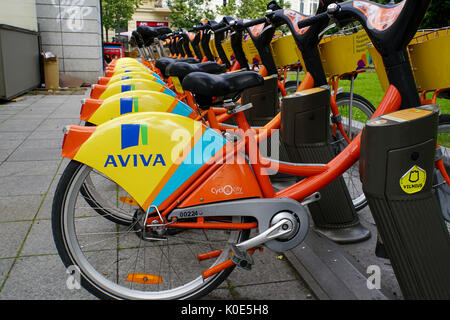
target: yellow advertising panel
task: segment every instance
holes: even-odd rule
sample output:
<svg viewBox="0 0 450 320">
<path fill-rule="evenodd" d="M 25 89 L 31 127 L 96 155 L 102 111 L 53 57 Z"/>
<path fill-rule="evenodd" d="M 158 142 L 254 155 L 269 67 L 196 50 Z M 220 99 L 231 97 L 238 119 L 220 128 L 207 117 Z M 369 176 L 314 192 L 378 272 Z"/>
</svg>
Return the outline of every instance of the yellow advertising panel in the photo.
<svg viewBox="0 0 450 320">
<path fill-rule="evenodd" d="M 370 44 L 370 40 L 366 32 L 364 30 L 348 35 L 335 35 L 324 37 L 319 44 L 319 50 L 326 76 L 343 74 L 367 67 L 369 64 L 369 60 L 368 45 Z"/>
<path fill-rule="evenodd" d="M 104 100 L 110 97 L 119 93 L 130 91 L 143 90 L 147 90 L 161 92 L 175 97 L 177 95 L 173 91 L 164 86 L 160 81 L 157 82 L 149 80 L 141 79 L 129 79 L 125 80 L 122 80 L 114 83 L 108 86 L 104 92 L 100 95 L 99 99 Z"/>
<path fill-rule="evenodd" d="M 195 118 L 196 114 L 193 109 L 181 101 L 169 95 L 159 92 L 143 90 L 138 90 L 136 91 L 130 91 L 118 94 L 105 99 L 100 106 L 85 104 L 81 111 L 81 119 L 95 125 L 99 125 L 110 120 L 126 114 L 141 112 L 167 112 L 177 114 L 182 116 Z"/>
<path fill-rule="evenodd" d="M 189 118 L 168 113 L 150 112 L 146 112 L 122 116 L 107 122 L 93 129 L 88 127 L 71 126 L 63 147 L 63 156 L 73 155 L 73 159 L 87 165 L 104 174 L 124 189 L 142 208 L 147 209 L 152 204 L 162 209 L 161 204 L 187 180 L 192 176 L 216 153 L 225 145 L 226 141 L 221 134 Z M 89 132 L 89 137 L 77 145 L 77 134 L 83 131 Z M 66 150 L 70 147 L 77 150 Z"/>
</svg>

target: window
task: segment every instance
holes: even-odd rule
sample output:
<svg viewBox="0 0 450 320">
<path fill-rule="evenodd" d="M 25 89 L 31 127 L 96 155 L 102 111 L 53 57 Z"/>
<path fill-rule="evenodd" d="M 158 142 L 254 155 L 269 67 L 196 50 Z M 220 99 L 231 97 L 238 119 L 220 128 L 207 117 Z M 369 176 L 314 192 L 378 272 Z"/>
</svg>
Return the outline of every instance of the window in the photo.
<svg viewBox="0 0 450 320">
<path fill-rule="evenodd" d="M 310 5 L 310 13 L 311 15 L 315 15 L 317 11 L 319 3 L 319 0 L 311 0 Z"/>
</svg>

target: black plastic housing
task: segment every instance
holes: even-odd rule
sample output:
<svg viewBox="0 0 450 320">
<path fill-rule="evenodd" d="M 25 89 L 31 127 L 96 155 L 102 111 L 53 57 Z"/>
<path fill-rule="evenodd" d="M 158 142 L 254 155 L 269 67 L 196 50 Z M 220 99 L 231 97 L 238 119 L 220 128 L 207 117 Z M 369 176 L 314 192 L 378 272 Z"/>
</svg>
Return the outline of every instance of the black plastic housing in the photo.
<svg viewBox="0 0 450 320">
<path fill-rule="evenodd" d="M 412 115 L 417 114 L 418 118 L 405 120 L 393 113 L 370 120 L 366 125 L 361 138 L 360 173 L 362 184 L 375 222 L 405 299 L 450 299 L 450 278 L 448 274 L 450 267 L 450 239 L 433 187 L 434 162 L 438 120 L 437 106 L 424 106 L 413 110 Z"/>
</svg>

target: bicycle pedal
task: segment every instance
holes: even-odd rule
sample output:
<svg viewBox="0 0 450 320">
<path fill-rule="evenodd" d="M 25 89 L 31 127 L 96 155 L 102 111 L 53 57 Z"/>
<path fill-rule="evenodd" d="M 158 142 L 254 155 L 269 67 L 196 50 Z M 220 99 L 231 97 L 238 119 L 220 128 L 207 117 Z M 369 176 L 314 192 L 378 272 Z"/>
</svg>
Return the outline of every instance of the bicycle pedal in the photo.
<svg viewBox="0 0 450 320">
<path fill-rule="evenodd" d="M 245 270 L 251 270 L 251 268 L 254 263 L 254 261 L 251 255 L 248 251 L 242 251 L 237 248 L 238 247 L 232 246 L 231 250 L 232 252 L 232 256 L 231 261 L 237 266 Z"/>
<path fill-rule="evenodd" d="M 253 107 L 253 105 L 252 103 L 248 103 L 244 105 L 240 105 L 232 109 L 229 109 L 228 112 L 229 114 L 233 114 L 247 110 Z"/>
<path fill-rule="evenodd" d="M 167 241 L 167 237 L 160 235 L 158 235 L 151 231 L 147 230 L 143 230 L 143 232 L 142 239 L 146 241 Z"/>
<path fill-rule="evenodd" d="M 242 138 L 237 134 L 232 133 L 228 132 L 225 132 L 223 135 L 227 141 L 234 142 L 236 142 L 240 140 Z"/>
</svg>

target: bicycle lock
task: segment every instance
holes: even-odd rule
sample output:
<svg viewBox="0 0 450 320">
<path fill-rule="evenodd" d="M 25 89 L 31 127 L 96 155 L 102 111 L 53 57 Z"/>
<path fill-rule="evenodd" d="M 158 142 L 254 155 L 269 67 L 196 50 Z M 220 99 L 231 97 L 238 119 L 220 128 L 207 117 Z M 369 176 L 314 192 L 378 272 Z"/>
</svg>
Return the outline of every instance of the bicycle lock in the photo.
<svg viewBox="0 0 450 320">
<path fill-rule="evenodd" d="M 450 239 L 433 187 L 433 175 L 438 119 L 438 108 L 435 104 L 422 107 L 406 109 L 372 119 L 366 125 L 361 138 L 360 175 L 366 197 L 380 235 L 392 264 L 392 266 L 405 299 L 450 299 L 450 278 L 447 273 L 450 268 Z"/>
</svg>

